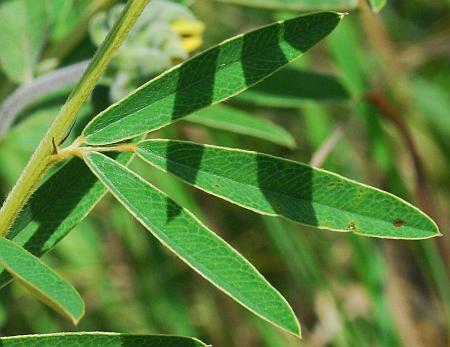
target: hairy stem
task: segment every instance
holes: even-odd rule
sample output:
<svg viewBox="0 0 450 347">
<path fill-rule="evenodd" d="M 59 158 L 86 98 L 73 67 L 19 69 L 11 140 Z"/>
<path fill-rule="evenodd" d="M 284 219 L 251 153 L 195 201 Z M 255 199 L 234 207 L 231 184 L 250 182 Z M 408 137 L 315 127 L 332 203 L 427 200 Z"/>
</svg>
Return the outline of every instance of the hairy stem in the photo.
<svg viewBox="0 0 450 347">
<path fill-rule="evenodd" d="M 91 151 L 100 152 L 134 152 L 136 148 L 136 143 L 126 143 L 117 145 L 98 147 L 93 146 L 82 147 L 79 145 L 83 143 L 83 138 L 79 137 L 72 145 L 64 149 L 56 154 L 52 155 L 51 159 L 51 163 L 53 164 L 75 156 L 82 158 L 88 152 L 93 152 Z"/>
<path fill-rule="evenodd" d="M 82 78 L 71 94 L 57 117 L 52 124 L 31 158 L 16 184 L 8 196 L 0 211 L 0 236 L 5 236 L 17 216 L 37 185 L 40 179 L 45 172 L 53 163 L 52 157 L 55 153 L 55 144 L 58 145 L 75 120 L 78 112 L 85 101 L 90 94 L 118 48 L 125 38 L 149 0 L 130 0 L 123 12 L 119 20 L 109 34 L 95 55 Z"/>
</svg>

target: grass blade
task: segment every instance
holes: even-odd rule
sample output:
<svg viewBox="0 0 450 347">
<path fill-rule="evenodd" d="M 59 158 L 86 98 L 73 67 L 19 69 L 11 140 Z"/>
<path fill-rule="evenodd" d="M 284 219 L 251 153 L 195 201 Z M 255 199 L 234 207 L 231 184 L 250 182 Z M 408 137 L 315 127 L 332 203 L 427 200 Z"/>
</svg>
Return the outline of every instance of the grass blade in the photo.
<svg viewBox="0 0 450 347">
<path fill-rule="evenodd" d="M 221 105 L 217 105 L 212 107 L 201 110 L 185 118 L 185 120 L 192 123 L 206 126 L 217 129 L 229 131 L 240 134 L 262 139 L 268 141 L 291 148 L 295 147 L 295 140 L 291 134 L 283 128 L 268 120 L 252 116 L 238 109 Z"/>
<path fill-rule="evenodd" d="M 332 75 L 323 74 L 312 71 L 302 70 L 295 68 L 286 68 L 281 70 L 255 86 L 233 98 L 234 101 L 249 104 L 268 107 L 295 108 L 307 101 L 345 101 L 349 99 L 349 94 L 341 83 Z"/>
</svg>

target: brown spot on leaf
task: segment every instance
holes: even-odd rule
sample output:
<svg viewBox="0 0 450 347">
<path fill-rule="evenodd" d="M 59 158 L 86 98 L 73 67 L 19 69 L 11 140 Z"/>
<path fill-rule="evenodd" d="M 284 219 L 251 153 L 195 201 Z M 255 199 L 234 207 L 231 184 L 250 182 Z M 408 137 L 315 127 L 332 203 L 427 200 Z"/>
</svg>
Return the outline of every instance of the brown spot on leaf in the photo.
<svg viewBox="0 0 450 347">
<path fill-rule="evenodd" d="M 365 193 L 364 189 L 360 188 L 359 188 L 357 193 L 357 197 L 359 198 L 363 197 L 363 196 Z"/>
<path fill-rule="evenodd" d="M 356 229 L 356 227 L 354 222 L 350 222 L 348 225 L 348 229 L 350 232 L 354 232 Z"/>
<path fill-rule="evenodd" d="M 393 225 L 396 227 L 400 227 L 404 225 L 405 224 L 404 220 L 400 219 L 396 219 L 395 221 L 394 219 Z"/>
</svg>

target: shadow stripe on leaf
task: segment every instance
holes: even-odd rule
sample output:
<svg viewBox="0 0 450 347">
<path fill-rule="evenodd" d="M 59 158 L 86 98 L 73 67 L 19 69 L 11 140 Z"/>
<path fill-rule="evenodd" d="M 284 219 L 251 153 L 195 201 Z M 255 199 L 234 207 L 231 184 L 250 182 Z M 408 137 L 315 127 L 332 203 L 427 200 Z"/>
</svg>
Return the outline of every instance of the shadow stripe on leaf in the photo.
<svg viewBox="0 0 450 347">
<path fill-rule="evenodd" d="M 322 12 L 277 22 L 225 41 L 201 53 L 189 60 L 171 69 L 140 87 L 136 91 L 99 114 L 87 125 L 83 132 L 85 142 L 92 145 L 114 143 L 161 128 L 205 107 L 222 101 L 236 95 L 266 78 L 300 56 L 330 33 L 339 22 L 343 15 L 335 12 Z"/>
<path fill-rule="evenodd" d="M 299 223 L 315 227 L 337 231 L 349 232 L 372 237 L 407 239 L 421 239 L 439 236 L 439 231 L 435 223 L 426 215 L 418 209 L 405 201 L 387 192 L 362 184 L 327 171 L 289 160 L 251 151 L 208 145 L 203 145 L 190 142 L 166 140 L 147 140 L 137 144 L 135 152 L 141 158 L 157 168 L 170 173 L 190 184 L 209 193 L 241 206 L 262 214 L 280 216 Z"/>
<path fill-rule="evenodd" d="M 97 177 L 107 188 L 128 210 L 131 214 L 155 236 L 158 240 L 198 273 L 236 301 L 257 315 L 271 323 L 295 335 L 300 337 L 300 326 L 290 306 L 277 290 L 271 286 L 257 270 L 243 257 L 227 243 L 204 225 L 189 211 L 181 207 L 163 193 L 124 166 L 102 154 L 95 152 L 87 152 L 84 156 L 84 160 Z"/>
</svg>

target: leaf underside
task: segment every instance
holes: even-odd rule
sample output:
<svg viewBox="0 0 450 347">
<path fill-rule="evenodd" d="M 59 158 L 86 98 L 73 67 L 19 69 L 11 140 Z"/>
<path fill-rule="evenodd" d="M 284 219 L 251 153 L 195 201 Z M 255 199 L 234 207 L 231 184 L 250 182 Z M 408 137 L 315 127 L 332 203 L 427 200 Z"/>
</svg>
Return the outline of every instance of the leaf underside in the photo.
<svg viewBox="0 0 450 347">
<path fill-rule="evenodd" d="M 342 18 L 341 14 L 333 12 L 323 12 L 275 23 L 228 40 L 196 56 L 182 64 L 170 70 L 144 85 L 135 92 L 102 112 L 87 125 L 83 132 L 87 144 L 104 144 L 113 143 L 161 128 L 189 114 L 208 106 L 222 101 L 239 93 L 264 79 L 304 53 L 331 32 Z"/>
<path fill-rule="evenodd" d="M 302 224 L 331 230 L 353 232 L 361 235 L 390 238 L 413 239 L 429 238 L 440 235 L 437 227 L 431 219 L 415 207 L 393 195 L 348 179 L 327 171 L 315 168 L 296 162 L 259 153 L 215 146 L 197 144 L 189 142 L 165 140 L 148 140 L 137 144 L 136 155 L 158 168 L 174 175 L 202 190 L 259 213 L 275 216 L 281 216 Z"/>
<path fill-rule="evenodd" d="M 108 189 L 129 211 L 144 226 L 162 243 L 202 276 L 242 305 L 269 322 L 295 335 L 300 335 L 300 328 L 292 310 L 284 299 L 257 271 L 251 264 L 223 240 L 205 226 L 191 213 L 178 205 L 171 199 L 125 167 L 100 153 L 92 152 L 85 155 L 85 161 L 98 178 Z"/>
</svg>

